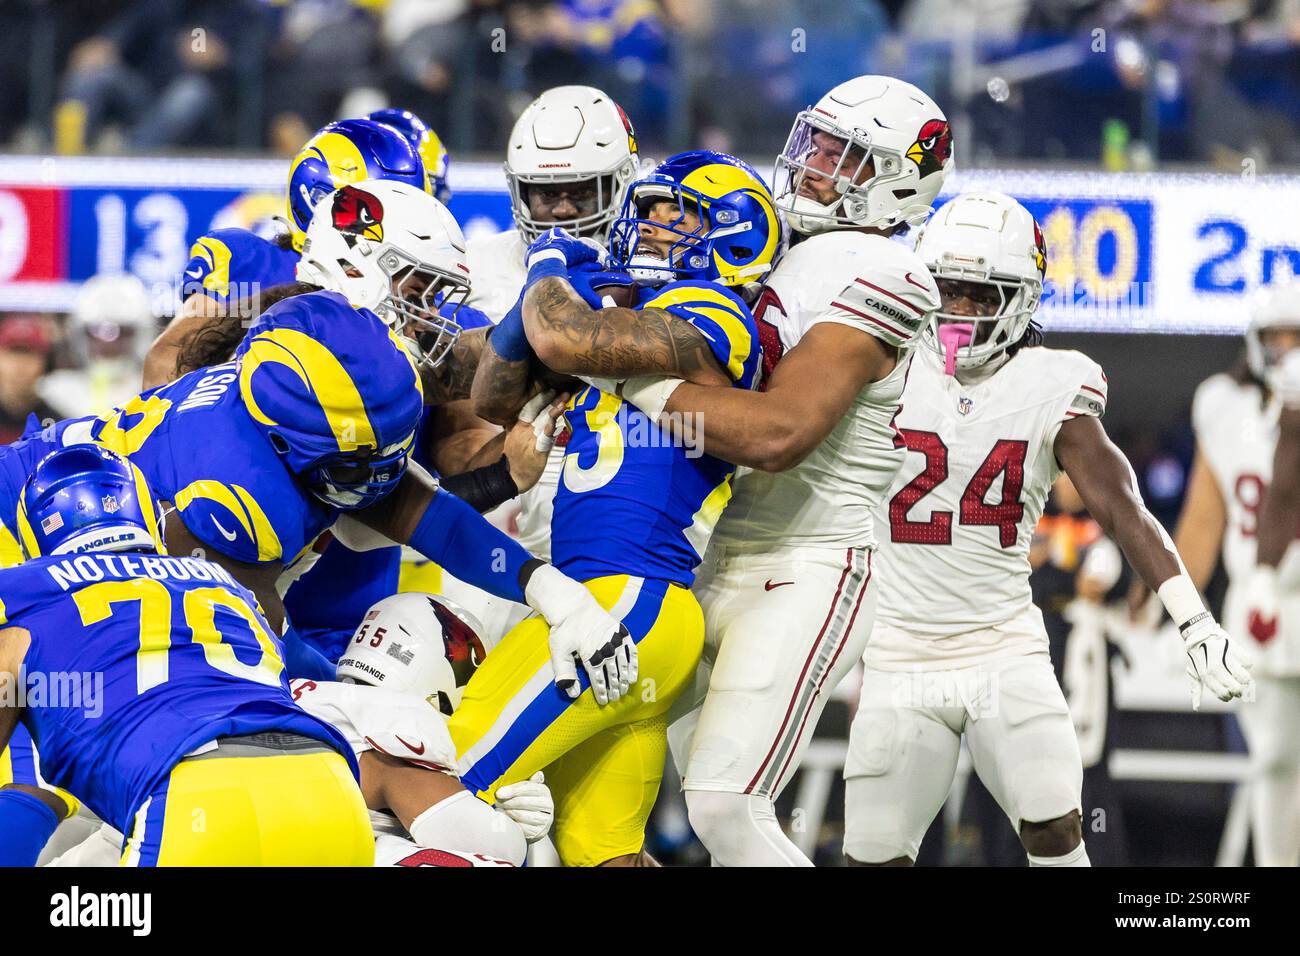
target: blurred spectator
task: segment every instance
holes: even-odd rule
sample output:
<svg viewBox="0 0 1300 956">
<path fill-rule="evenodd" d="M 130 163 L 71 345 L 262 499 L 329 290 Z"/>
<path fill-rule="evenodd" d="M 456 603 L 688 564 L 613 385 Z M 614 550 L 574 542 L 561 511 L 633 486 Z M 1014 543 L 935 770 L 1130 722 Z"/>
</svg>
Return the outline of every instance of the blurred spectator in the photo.
<svg viewBox="0 0 1300 956">
<path fill-rule="evenodd" d="M 26 429 L 31 414 L 41 423 L 57 420 L 58 414 L 37 396 L 38 383 L 47 370 L 49 354 L 53 344 L 48 320 L 43 316 L 27 314 L 12 314 L 0 318 L 0 444 L 6 444 L 18 439 Z"/>
<path fill-rule="evenodd" d="M 261 54 L 262 5 L 254 0 L 137 0 L 119 7 L 96 31 L 71 48 L 62 82 L 61 102 L 56 113 L 56 139 L 63 152 L 75 152 L 96 144 L 108 127 L 120 126 L 125 146 L 141 151 L 171 146 L 232 143 L 239 115 L 249 109 L 249 100 L 232 98 Z M 105 3 L 83 4 L 102 16 Z"/>
<path fill-rule="evenodd" d="M 269 68 L 265 96 L 275 125 L 293 122 L 296 117 L 302 128 L 314 130 L 339 117 L 338 108 L 343 97 L 354 88 L 371 85 L 376 76 L 375 59 L 378 25 L 375 0 L 297 0 L 276 4 L 278 18 L 268 52 Z"/>
</svg>

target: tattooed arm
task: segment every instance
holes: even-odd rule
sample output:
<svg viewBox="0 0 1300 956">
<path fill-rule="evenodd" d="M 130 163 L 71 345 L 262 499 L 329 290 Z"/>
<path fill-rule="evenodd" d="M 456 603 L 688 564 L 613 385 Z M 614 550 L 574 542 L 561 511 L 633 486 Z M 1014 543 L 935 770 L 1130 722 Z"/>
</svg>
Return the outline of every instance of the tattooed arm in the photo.
<svg viewBox="0 0 1300 956">
<path fill-rule="evenodd" d="M 540 360 L 553 371 L 565 374 L 623 378 L 669 373 L 694 384 L 727 386 L 732 383 L 722 370 L 702 332 L 666 310 L 651 308 L 639 310 L 615 307 L 592 310 L 563 278 L 551 277 L 536 282 L 525 295 L 523 313 L 527 339 Z"/>
<path fill-rule="evenodd" d="M 476 370 L 485 352 L 484 346 L 489 328 L 477 328 L 461 332 L 450 352 L 438 366 L 432 369 L 421 369 L 425 405 L 436 406 L 471 397 L 471 386 L 475 379 Z"/>
<path fill-rule="evenodd" d="M 505 427 L 510 427 L 532 391 L 530 370 L 531 358 L 518 361 L 508 361 L 499 355 L 489 339 L 481 354 L 472 382 L 471 396 L 475 413 L 486 420 Z"/>
</svg>

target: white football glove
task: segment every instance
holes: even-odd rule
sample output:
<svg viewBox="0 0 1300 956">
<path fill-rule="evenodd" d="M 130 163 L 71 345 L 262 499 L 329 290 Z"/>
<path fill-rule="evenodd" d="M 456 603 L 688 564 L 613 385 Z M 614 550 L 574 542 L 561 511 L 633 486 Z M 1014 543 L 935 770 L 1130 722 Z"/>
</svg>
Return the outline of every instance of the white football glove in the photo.
<svg viewBox="0 0 1300 956">
<path fill-rule="evenodd" d="M 1192 703 L 1194 711 L 1199 709 L 1205 689 L 1224 702 L 1249 694 L 1253 688 L 1253 680 L 1249 672 L 1251 663 L 1238 653 L 1228 636 L 1208 612 L 1204 612 L 1180 628 L 1189 662 L 1186 674 L 1192 679 Z"/>
<path fill-rule="evenodd" d="M 554 802 L 549 788 L 545 785 L 543 773 L 539 771 L 528 780 L 498 788 L 495 795 L 496 801 L 495 805 L 520 827 L 528 843 L 532 844 L 546 836 L 552 825 L 554 814 Z"/>
<path fill-rule="evenodd" d="M 582 694 L 577 674 L 578 663 L 586 670 L 596 702 L 602 706 L 623 697 L 637 678 L 638 663 L 636 646 L 625 626 L 602 608 L 585 587 L 548 564 L 537 568 L 530 577 L 525 592 L 526 602 L 543 616 L 550 625 L 549 644 L 556 685 L 574 700 Z"/>
<path fill-rule="evenodd" d="M 555 421 L 558 415 L 552 415 L 549 407 L 558 392 L 552 389 L 542 391 L 527 402 L 518 414 L 518 420 L 532 425 L 535 437 L 535 448 L 538 453 L 547 454 L 551 451 L 555 443 Z"/>
</svg>

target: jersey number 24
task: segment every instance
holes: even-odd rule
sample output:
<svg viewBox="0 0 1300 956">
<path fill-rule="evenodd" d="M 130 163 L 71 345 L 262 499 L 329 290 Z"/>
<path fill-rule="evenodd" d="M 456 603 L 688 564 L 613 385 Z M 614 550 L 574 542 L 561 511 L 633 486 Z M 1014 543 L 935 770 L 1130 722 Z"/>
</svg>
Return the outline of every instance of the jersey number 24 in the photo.
<svg viewBox="0 0 1300 956">
<path fill-rule="evenodd" d="M 1002 439 L 997 441 L 967 485 L 960 499 L 960 524 L 970 526 L 992 526 L 998 529 L 1000 546 L 1005 549 L 1016 545 L 1019 526 L 1024 514 L 1024 504 L 1020 498 L 1023 486 L 1027 441 Z M 953 512 L 934 510 L 928 521 L 910 520 L 907 515 L 919 502 L 948 478 L 948 448 L 937 433 L 925 431 L 900 429 L 908 450 L 925 454 L 926 468 L 893 496 L 889 504 L 891 540 L 896 543 L 946 545 L 952 544 Z M 998 475 L 1003 476 L 1001 500 L 995 504 L 987 504 L 986 497 Z"/>
</svg>

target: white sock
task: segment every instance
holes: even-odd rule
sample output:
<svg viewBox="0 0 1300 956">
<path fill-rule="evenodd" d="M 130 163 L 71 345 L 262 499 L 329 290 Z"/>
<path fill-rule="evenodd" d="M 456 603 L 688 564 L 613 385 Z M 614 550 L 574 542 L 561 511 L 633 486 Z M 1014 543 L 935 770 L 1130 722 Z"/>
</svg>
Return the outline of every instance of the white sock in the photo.
<svg viewBox="0 0 1300 956">
<path fill-rule="evenodd" d="M 1029 867 L 1091 867 L 1084 843 L 1081 841 L 1076 847 L 1064 855 L 1053 857 L 1042 857 L 1028 854 Z"/>
</svg>

